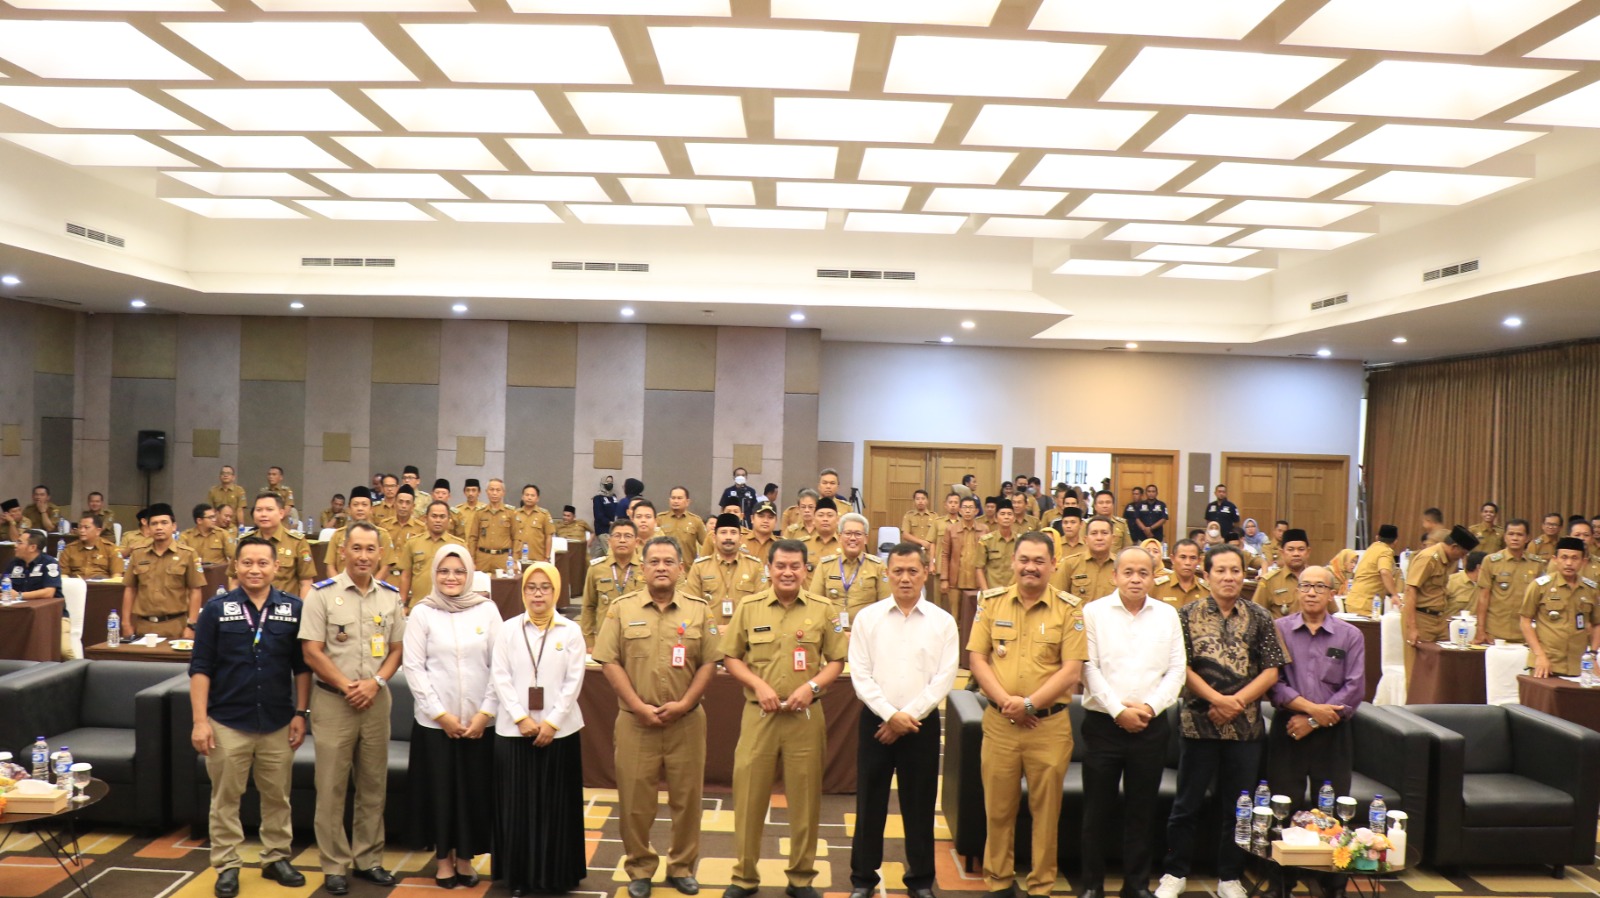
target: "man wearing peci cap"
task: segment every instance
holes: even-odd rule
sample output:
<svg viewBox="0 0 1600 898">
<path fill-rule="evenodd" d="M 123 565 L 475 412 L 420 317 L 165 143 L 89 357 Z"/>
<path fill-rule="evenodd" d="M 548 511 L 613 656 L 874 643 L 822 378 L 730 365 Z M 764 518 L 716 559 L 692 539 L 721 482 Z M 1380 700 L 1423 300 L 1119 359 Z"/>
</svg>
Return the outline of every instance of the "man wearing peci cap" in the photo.
<svg viewBox="0 0 1600 898">
<path fill-rule="evenodd" d="M 1596 629 L 1593 618 L 1600 599 L 1600 588 L 1595 581 L 1579 574 L 1588 553 L 1582 538 L 1569 536 L 1558 539 L 1555 546 L 1554 572 L 1541 575 L 1527 588 L 1520 611 L 1520 628 L 1529 647 L 1528 665 L 1536 677 L 1562 676 L 1567 677 L 1579 675 L 1582 653 L 1600 647 L 1600 629 Z"/>
<path fill-rule="evenodd" d="M 385 568 L 376 573 L 381 579 L 398 582 L 401 563 L 399 550 L 411 540 L 426 533 L 426 528 L 417 509 L 416 490 L 409 484 L 403 484 L 397 489 L 395 515 L 383 528 L 387 531 L 392 551 L 389 557 L 385 559 Z"/>
<path fill-rule="evenodd" d="M 575 506 L 570 505 L 563 506 L 561 519 L 555 523 L 555 536 L 559 537 L 580 548 L 586 545 L 593 531 L 588 521 L 577 518 Z"/>
<path fill-rule="evenodd" d="M 710 619 L 724 626 L 730 621 L 737 605 L 747 597 L 768 587 L 764 562 L 741 549 L 742 534 L 741 519 L 737 513 L 725 512 L 714 521 L 715 554 L 696 557 L 682 584 L 682 590 L 708 603 Z"/>
<path fill-rule="evenodd" d="M 154 634 L 167 638 L 192 638 L 202 601 L 201 594 L 206 582 L 198 555 L 191 548 L 178 544 L 173 538 L 175 524 L 173 511 L 169 505 L 161 502 L 147 509 L 151 532 L 151 544 L 134 550 L 125 569 L 121 624 L 124 638 Z"/>
<path fill-rule="evenodd" d="M 372 518 L 374 504 L 371 490 L 364 486 L 356 486 L 351 491 L 348 505 L 350 522 L 376 523 Z M 331 536 L 326 545 L 324 563 L 329 575 L 342 572 L 344 568 L 343 544 L 347 535 L 347 528 L 340 528 Z M 387 532 L 380 526 L 378 534 L 380 557 L 380 563 L 373 574 L 381 579 L 386 578 L 395 549 Z"/>
<path fill-rule="evenodd" d="M 813 571 L 822 558 L 831 555 L 837 555 L 842 551 L 837 529 L 841 512 L 835 499 L 831 497 L 822 497 L 817 502 L 817 507 L 813 519 L 816 529 L 809 537 L 802 538 L 807 550 L 807 571 Z"/>
<path fill-rule="evenodd" d="M 20 503 L 15 497 L 0 502 L 0 523 L 3 523 L 3 540 L 9 542 L 17 542 L 25 528 L 23 522 Z"/>
<path fill-rule="evenodd" d="M 1379 529 L 1376 540 L 1368 546 L 1355 568 L 1350 589 L 1345 601 L 1345 611 L 1364 616 L 1374 616 L 1373 598 L 1382 596 L 1386 605 L 1399 595 L 1398 572 L 1393 545 L 1398 537 L 1398 528 L 1392 524 L 1382 524 Z"/>
<path fill-rule="evenodd" d="M 1413 664 L 1416 646 L 1422 642 L 1436 642 L 1446 638 L 1448 626 L 1444 614 L 1448 603 L 1447 590 L 1449 576 L 1465 556 L 1477 546 L 1477 540 L 1467 528 L 1456 524 L 1444 539 L 1419 552 L 1411 561 L 1407 572 L 1403 615 L 1404 635 L 1406 643 L 1405 665 L 1408 684 Z"/>
<path fill-rule="evenodd" d="M 1259 580 L 1253 598 L 1255 602 L 1268 610 L 1274 620 L 1284 617 L 1299 610 L 1299 578 L 1306 565 L 1309 548 L 1308 536 L 1302 528 L 1286 528 L 1279 539 L 1279 546 L 1275 563 Z"/>
</svg>

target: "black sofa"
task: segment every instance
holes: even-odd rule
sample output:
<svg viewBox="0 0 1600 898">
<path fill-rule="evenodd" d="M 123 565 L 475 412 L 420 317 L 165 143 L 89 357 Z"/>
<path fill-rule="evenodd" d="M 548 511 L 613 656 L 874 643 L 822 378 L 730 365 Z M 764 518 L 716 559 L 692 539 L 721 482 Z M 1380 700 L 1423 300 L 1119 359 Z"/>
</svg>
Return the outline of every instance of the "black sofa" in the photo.
<svg viewBox="0 0 1600 898">
<path fill-rule="evenodd" d="M 1396 712 L 1423 724 L 1429 730 L 1432 773 L 1431 828 L 1427 842 L 1427 859 L 1442 868 L 1456 868 L 1465 865 L 1548 864 L 1559 878 L 1565 865 L 1593 864 L 1596 816 L 1600 809 L 1600 733 L 1518 704 L 1502 705 L 1415 705 Z"/>
<path fill-rule="evenodd" d="M 170 729 L 164 697 L 174 679 L 181 679 L 185 669 L 182 664 L 75 660 L 54 664 L 41 664 L 0 679 L 0 745 L 24 758 L 37 735 L 44 735 L 53 750 L 66 743 L 76 760 L 92 763 L 95 776 L 110 785 L 108 797 L 80 811 L 80 820 L 133 826 L 153 830 L 166 825 L 170 819 L 167 735 Z"/>
<path fill-rule="evenodd" d="M 41 664 L 52 664 L 57 662 L 41 662 L 29 660 L 0 659 L 0 678 L 21 671 L 31 669 Z"/>
</svg>

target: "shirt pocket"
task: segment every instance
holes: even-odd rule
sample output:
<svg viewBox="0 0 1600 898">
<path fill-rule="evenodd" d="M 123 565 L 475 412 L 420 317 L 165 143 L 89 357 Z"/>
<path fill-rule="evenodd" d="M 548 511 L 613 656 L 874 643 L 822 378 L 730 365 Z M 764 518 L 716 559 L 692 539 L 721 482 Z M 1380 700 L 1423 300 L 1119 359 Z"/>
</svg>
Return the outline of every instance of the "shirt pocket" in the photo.
<svg viewBox="0 0 1600 898">
<path fill-rule="evenodd" d="M 327 616 L 327 632 L 325 636 L 327 641 L 332 642 L 337 641 L 337 634 L 342 633 L 347 635 L 348 641 L 360 639 L 361 633 L 358 619 L 353 607 L 336 605 L 328 609 Z"/>
<path fill-rule="evenodd" d="M 653 634 L 651 628 L 647 626 L 626 626 L 622 632 L 624 656 L 631 660 L 648 660 L 651 653 L 652 642 L 650 638 Z"/>
<path fill-rule="evenodd" d="M 770 662 L 776 656 L 777 642 L 777 636 L 775 632 L 768 631 L 766 632 L 750 632 L 747 637 L 749 661 L 755 664 L 764 664 Z"/>
<path fill-rule="evenodd" d="M 1063 638 L 1064 628 L 1057 626 L 1046 626 L 1043 632 L 1037 639 L 1034 653 L 1037 660 L 1044 663 L 1057 664 L 1061 659 L 1061 643 Z"/>
</svg>

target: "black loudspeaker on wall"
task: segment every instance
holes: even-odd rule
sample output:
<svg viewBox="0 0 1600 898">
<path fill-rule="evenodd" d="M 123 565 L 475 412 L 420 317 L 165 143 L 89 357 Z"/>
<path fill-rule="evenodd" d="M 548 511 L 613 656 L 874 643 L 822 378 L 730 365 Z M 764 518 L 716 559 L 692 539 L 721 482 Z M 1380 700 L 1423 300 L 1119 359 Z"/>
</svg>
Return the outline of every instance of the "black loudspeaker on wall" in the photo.
<svg viewBox="0 0 1600 898">
<path fill-rule="evenodd" d="M 136 464 L 139 470 L 148 473 L 164 470 L 166 458 L 167 436 L 164 431 L 140 430 L 137 436 Z"/>
</svg>

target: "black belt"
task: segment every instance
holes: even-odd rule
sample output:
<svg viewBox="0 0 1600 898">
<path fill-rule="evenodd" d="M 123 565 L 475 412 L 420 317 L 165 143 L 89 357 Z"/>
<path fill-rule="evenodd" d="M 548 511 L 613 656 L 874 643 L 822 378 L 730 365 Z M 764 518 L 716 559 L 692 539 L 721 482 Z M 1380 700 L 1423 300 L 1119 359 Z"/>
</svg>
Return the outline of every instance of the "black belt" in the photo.
<svg viewBox="0 0 1600 898">
<path fill-rule="evenodd" d="M 316 687 L 343 698 L 345 693 L 329 684 L 319 679 L 314 679 L 313 683 Z"/>
<path fill-rule="evenodd" d="M 136 619 L 153 624 L 161 623 L 169 620 L 186 617 L 186 613 L 176 613 L 164 615 L 135 615 Z"/>
<path fill-rule="evenodd" d="M 1429 615 L 1435 617 L 1443 617 L 1444 612 L 1439 610 L 1425 609 L 1419 607 L 1415 609 L 1418 613 Z"/>
<path fill-rule="evenodd" d="M 1064 703 L 1057 703 L 1048 709 L 1036 711 L 1033 716 L 1040 718 L 1044 718 L 1068 710 L 1070 704 Z"/>
<path fill-rule="evenodd" d="M 479 548 L 477 551 L 483 554 L 506 554 L 511 551 L 509 547 L 502 549 L 489 549 Z"/>
</svg>

